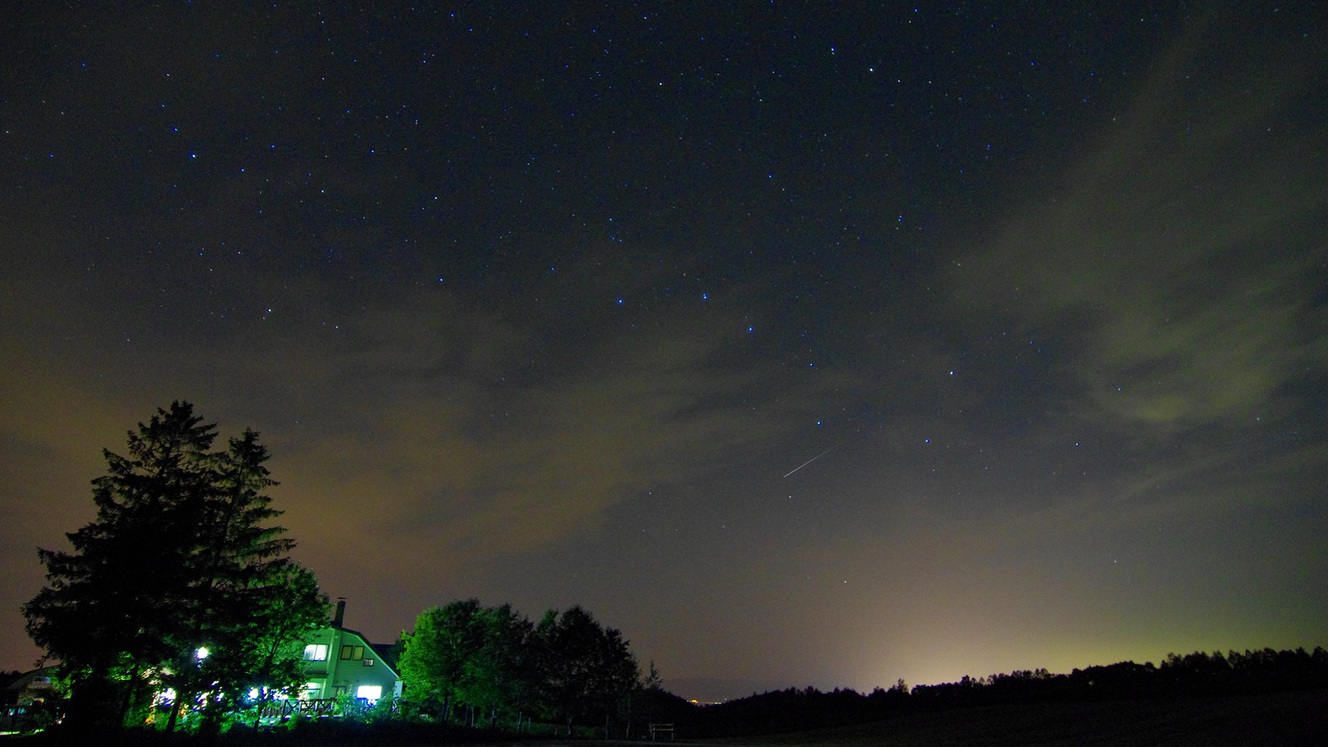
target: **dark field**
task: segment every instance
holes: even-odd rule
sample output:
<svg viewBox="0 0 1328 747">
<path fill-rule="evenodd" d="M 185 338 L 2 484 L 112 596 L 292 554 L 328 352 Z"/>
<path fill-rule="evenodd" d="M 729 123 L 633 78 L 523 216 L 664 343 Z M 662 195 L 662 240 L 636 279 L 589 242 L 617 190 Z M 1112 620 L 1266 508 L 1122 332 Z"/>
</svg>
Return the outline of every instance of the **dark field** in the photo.
<svg viewBox="0 0 1328 747">
<path fill-rule="evenodd" d="M 686 739 L 685 724 L 677 724 L 681 733 L 675 747 L 787 747 L 795 745 L 814 747 L 904 747 L 935 746 L 1012 747 L 1018 745 L 1115 747 L 1153 745 L 1183 746 L 1236 745 L 1328 747 L 1328 690 L 1266 695 L 1162 701 L 1130 701 L 966 708 L 907 715 L 872 723 L 771 735 L 698 740 Z M 210 744 L 216 747 L 431 747 L 435 745 L 522 745 L 526 747 L 567 747 L 601 745 L 624 747 L 650 742 L 543 739 L 509 740 L 497 734 L 442 732 L 403 725 L 370 726 L 229 736 L 213 742 L 177 735 L 173 738 L 159 733 L 131 735 L 119 743 L 155 747 Z M 31 747 L 72 744 L 54 733 L 23 737 L 0 737 L 0 744 Z"/>
<path fill-rule="evenodd" d="M 779 735 L 702 741 L 695 744 L 761 746 L 797 745 L 866 746 L 970 745 L 974 746 L 1057 745 L 1133 746 L 1138 745 L 1328 745 L 1328 690 L 1268 695 L 1171 701 L 1088 703 L 974 708 L 910 715 L 882 722 Z"/>
</svg>

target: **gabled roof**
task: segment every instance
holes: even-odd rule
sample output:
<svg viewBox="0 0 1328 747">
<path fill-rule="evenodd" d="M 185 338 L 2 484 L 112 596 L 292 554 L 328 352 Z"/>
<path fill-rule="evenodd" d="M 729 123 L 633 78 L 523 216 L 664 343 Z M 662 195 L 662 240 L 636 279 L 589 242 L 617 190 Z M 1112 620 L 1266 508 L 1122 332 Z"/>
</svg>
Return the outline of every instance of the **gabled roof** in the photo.
<svg viewBox="0 0 1328 747">
<path fill-rule="evenodd" d="M 398 656 L 396 650 L 396 644 L 377 644 L 370 642 L 366 636 L 358 631 L 338 625 L 328 624 L 327 628 L 341 631 L 343 633 L 351 634 L 357 637 L 376 654 L 378 659 L 395 675 L 399 678 L 400 674 L 398 667 Z"/>
<path fill-rule="evenodd" d="M 398 663 L 399 659 L 399 652 L 397 644 L 383 644 L 371 643 L 366 641 L 382 661 L 395 673 L 399 673 Z"/>
<path fill-rule="evenodd" d="M 20 691 L 26 689 L 35 681 L 39 678 L 49 678 L 55 674 L 56 666 L 48 666 L 22 673 L 8 682 L 4 689 L 10 691 Z"/>
</svg>

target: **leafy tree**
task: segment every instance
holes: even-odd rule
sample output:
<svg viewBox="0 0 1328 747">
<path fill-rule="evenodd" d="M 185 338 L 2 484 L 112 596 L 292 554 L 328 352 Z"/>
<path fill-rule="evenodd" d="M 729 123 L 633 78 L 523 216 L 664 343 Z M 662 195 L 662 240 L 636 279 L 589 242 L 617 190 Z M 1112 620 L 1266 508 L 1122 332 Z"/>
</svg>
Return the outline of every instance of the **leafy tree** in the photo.
<svg viewBox="0 0 1328 747">
<path fill-rule="evenodd" d="M 404 648 L 399 663 L 404 693 L 427 710 L 434 710 L 446 721 L 461 689 L 467 662 L 478 646 L 474 636 L 472 620 L 481 607 L 477 599 L 454 601 L 443 607 L 433 607 L 419 614 L 413 632 L 404 636 Z"/>
<path fill-rule="evenodd" d="M 550 610 L 535 629 L 536 653 L 543 676 L 539 685 L 546 717 L 562 719 L 570 736 L 574 718 L 603 713 L 606 734 L 612 717 L 619 714 L 627 697 L 639 686 L 640 676 L 639 666 L 618 630 L 603 627 L 583 608 L 575 606 L 560 614 Z"/>
<path fill-rule="evenodd" d="M 328 602 L 309 572 L 288 559 L 294 542 L 281 536 L 285 529 L 267 523 L 279 515 L 262 491 L 274 484 L 264 464 L 269 456 L 252 430 L 229 442 L 226 451 L 213 452 L 216 428 L 194 414 L 191 404 L 177 401 L 129 434 L 127 457 L 104 450 L 108 473 L 93 481 L 97 518 L 68 537 L 74 551 L 37 550 L 47 570 L 47 585 L 23 607 L 29 634 L 51 656 L 59 660 L 70 681 L 69 725 L 74 729 L 117 728 L 149 706 L 152 695 L 164 685 L 178 694 L 167 722 L 173 729 L 182 704 L 202 712 L 204 724 L 216 727 L 224 714 L 240 708 L 241 694 L 254 684 L 289 686 L 296 675 L 291 644 L 326 619 Z"/>
<path fill-rule="evenodd" d="M 433 711 L 447 721 L 460 708 L 466 709 L 472 726 L 482 719 L 495 727 L 504 716 L 513 716 L 518 730 L 529 710 L 563 722 L 569 731 L 575 718 L 602 713 L 606 731 L 615 717 L 629 719 L 635 710 L 642 709 L 640 670 L 618 630 L 604 628 L 579 606 L 560 614 L 550 610 L 537 627 L 509 606 L 483 607 L 475 598 L 425 610 L 417 618 L 414 631 L 406 635 L 400 666 L 406 695 L 426 712 Z M 650 683 L 659 686 L 656 672 Z"/>
<path fill-rule="evenodd" d="M 470 619 L 471 633 L 469 639 L 475 649 L 467 652 L 458 694 L 461 701 L 487 712 L 490 726 L 496 725 L 501 712 L 516 714 L 518 728 L 522 715 L 532 700 L 532 674 L 528 643 L 534 628 L 529 620 L 515 612 L 509 604 L 497 607 L 481 608 Z"/>
<path fill-rule="evenodd" d="M 22 676 L 23 673 L 17 670 L 5 670 L 0 672 L 0 688 L 5 688 Z"/>
<path fill-rule="evenodd" d="M 291 563 L 271 570 L 267 585 L 250 588 L 248 598 L 251 615 L 248 620 L 233 619 L 226 644 L 221 647 L 216 665 L 208 667 L 208 673 L 214 677 L 211 695 L 227 706 L 219 712 L 236 712 L 244 709 L 250 691 L 257 690 L 260 696 L 251 704 L 255 717 L 273 696 L 280 693 L 293 697 L 303 683 L 305 666 L 300 645 L 307 634 L 327 623 L 328 598 L 319 590 L 314 573 L 297 564 Z"/>
<path fill-rule="evenodd" d="M 652 709 L 659 693 L 663 692 L 663 676 L 652 659 L 648 665 L 646 672 L 642 675 L 640 681 L 631 693 L 629 715 L 632 719 L 644 717 L 647 722 L 651 721 L 653 714 Z"/>
</svg>

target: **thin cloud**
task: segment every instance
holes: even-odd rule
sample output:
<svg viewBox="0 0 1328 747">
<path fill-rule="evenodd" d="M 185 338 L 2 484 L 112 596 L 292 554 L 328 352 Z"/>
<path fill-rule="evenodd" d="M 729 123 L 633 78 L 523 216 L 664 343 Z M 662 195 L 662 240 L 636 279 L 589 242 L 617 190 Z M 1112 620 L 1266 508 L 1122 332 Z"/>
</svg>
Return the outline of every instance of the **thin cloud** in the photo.
<svg viewBox="0 0 1328 747">
<path fill-rule="evenodd" d="M 1323 132 L 1291 117 L 1303 88 L 1319 86 L 1306 50 L 1288 47 L 1269 53 L 1274 62 L 1237 70 L 1209 65 L 1211 39 L 1203 26 L 1168 54 L 1127 113 L 1108 126 L 1096 151 L 1068 170 L 1055 198 L 1027 207 L 1008 220 L 991 246 L 963 260 L 948 278 L 962 297 L 1007 316 L 1013 323 L 1048 329 L 1078 340 L 1066 369 L 1096 412 L 1125 426 L 1179 431 L 1215 422 L 1238 423 L 1269 411 L 1282 388 L 1306 368 L 1322 369 L 1328 359 L 1321 332 L 1328 320 L 1314 278 L 1325 249 L 1320 226 L 1328 214 L 1328 194 L 1319 189 Z M 1299 136 L 1270 138 L 1269 131 L 1304 127 Z"/>
</svg>

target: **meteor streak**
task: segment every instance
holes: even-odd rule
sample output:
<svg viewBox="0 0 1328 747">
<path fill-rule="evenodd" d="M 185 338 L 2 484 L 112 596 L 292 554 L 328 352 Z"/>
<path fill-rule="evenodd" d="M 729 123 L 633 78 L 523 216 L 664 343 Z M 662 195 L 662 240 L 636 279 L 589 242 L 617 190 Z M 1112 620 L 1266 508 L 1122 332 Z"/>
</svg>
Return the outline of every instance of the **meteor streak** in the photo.
<svg viewBox="0 0 1328 747">
<path fill-rule="evenodd" d="M 831 451 L 838 446 L 838 443 L 810 459 L 787 473 L 782 477 L 786 478 L 809 464 L 815 461 Z"/>
</svg>

